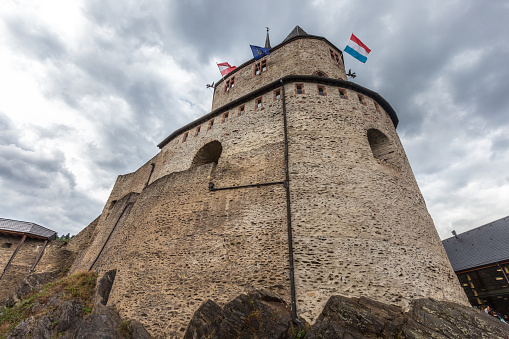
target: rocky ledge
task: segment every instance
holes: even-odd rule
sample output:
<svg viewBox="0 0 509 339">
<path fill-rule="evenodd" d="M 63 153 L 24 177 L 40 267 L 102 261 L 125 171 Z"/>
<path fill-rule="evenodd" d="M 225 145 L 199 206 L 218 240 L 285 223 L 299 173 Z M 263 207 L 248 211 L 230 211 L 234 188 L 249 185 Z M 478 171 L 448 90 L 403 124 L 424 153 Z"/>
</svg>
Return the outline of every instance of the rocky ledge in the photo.
<svg viewBox="0 0 509 339">
<path fill-rule="evenodd" d="M 290 309 L 282 299 L 269 292 L 258 291 L 245 295 L 240 295 L 222 308 L 212 301 L 205 302 L 195 313 L 183 338 L 190 339 L 206 338 L 215 339 L 242 338 L 283 338 L 330 339 L 339 338 L 343 339 L 380 338 L 462 338 L 494 338 L 509 339 L 509 325 L 503 323 L 497 319 L 473 308 L 449 302 L 442 302 L 430 299 L 418 299 L 413 301 L 409 311 L 405 312 L 397 306 L 389 305 L 366 298 L 348 298 L 340 296 L 332 296 L 314 325 L 304 324 L 299 327 L 292 323 Z"/>
<path fill-rule="evenodd" d="M 407 313 L 395 305 L 389 305 L 366 298 L 349 298 L 341 296 L 333 296 L 329 299 L 317 321 L 312 325 L 305 323 L 295 324 L 292 320 L 290 307 L 277 295 L 271 292 L 259 290 L 248 294 L 242 294 L 222 307 L 210 300 L 202 304 L 194 314 L 184 335 L 186 339 L 272 338 L 277 339 L 316 339 L 404 338 L 409 339 L 426 338 L 492 338 L 509 339 L 509 326 L 477 309 L 449 302 L 442 302 L 430 299 L 413 300 Z M 142 324 L 135 320 L 122 319 L 115 308 L 106 306 L 116 272 L 112 270 L 104 275 L 96 285 L 96 275 L 89 273 L 69 277 L 47 284 L 38 292 L 32 292 L 38 285 L 54 278 L 52 274 L 32 277 L 23 282 L 9 300 L 0 315 L 0 337 L 17 338 L 151 338 Z"/>
</svg>

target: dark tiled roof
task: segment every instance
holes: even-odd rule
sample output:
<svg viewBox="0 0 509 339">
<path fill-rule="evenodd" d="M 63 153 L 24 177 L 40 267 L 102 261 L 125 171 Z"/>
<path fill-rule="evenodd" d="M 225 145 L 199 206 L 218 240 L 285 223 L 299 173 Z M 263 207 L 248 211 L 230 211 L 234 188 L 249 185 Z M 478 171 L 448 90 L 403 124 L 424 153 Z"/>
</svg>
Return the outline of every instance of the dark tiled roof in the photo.
<svg viewBox="0 0 509 339">
<path fill-rule="evenodd" d="M 283 43 L 295 37 L 300 36 L 306 36 L 308 35 L 301 27 L 297 25 L 292 31 L 283 41 Z"/>
<path fill-rule="evenodd" d="M 442 242 L 453 268 L 456 272 L 472 268 L 509 260 L 509 216 L 457 235 L 458 238 L 453 237 L 443 240 Z"/>
<path fill-rule="evenodd" d="M 56 232 L 44 227 L 34 223 L 14 220 L 8 219 L 0 218 L 0 231 L 15 232 L 21 233 L 25 233 L 28 235 L 33 235 L 50 239 L 56 239 Z"/>
</svg>

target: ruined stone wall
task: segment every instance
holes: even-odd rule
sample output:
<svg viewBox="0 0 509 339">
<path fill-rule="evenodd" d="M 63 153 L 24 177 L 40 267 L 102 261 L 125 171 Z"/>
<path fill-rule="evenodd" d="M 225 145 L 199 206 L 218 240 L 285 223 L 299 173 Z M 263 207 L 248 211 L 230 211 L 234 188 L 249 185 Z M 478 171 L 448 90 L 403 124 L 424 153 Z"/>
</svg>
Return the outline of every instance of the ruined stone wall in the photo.
<svg viewBox="0 0 509 339">
<path fill-rule="evenodd" d="M 137 193 L 141 192 L 148 183 L 149 177 L 151 177 L 153 182 L 153 176 L 151 176 L 151 166 L 158 164 L 158 154 L 136 171 L 128 174 L 118 176 L 103 211 L 103 214 L 112 208 L 118 200 L 122 198 L 126 195 L 132 192 L 136 192 Z"/>
<path fill-rule="evenodd" d="M 21 279 L 25 277 L 33 264 L 45 240 L 27 238 L 21 246 L 18 252 L 0 281 L 0 301 L 5 299 Z M 23 236 L 11 236 L 0 234 L 0 274 L 3 271 L 12 255 L 21 241 Z"/>
<path fill-rule="evenodd" d="M 309 38 L 301 37 L 273 50 L 270 55 L 256 61 L 251 62 L 227 77 L 223 80 L 219 81 L 214 90 L 214 98 L 212 108 L 214 110 L 226 104 L 263 86 L 287 75 L 312 75 L 318 71 L 325 73 L 329 78 L 347 80 L 345 69 L 341 62 L 338 65 L 331 57 L 329 49 L 336 49 L 332 45 L 325 41 L 314 38 Z M 267 59 L 267 71 L 261 73 L 257 75 L 254 74 L 254 67 L 255 63 Z M 225 92 L 226 80 L 235 77 L 234 82 L 234 87 Z"/>
</svg>

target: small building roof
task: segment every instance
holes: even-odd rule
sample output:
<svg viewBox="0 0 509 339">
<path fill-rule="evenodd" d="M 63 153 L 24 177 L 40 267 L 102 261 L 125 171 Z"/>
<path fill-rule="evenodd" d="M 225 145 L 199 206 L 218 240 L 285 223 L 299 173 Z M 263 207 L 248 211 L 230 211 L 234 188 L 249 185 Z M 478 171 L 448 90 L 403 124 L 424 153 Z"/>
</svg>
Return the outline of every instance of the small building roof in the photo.
<svg viewBox="0 0 509 339">
<path fill-rule="evenodd" d="M 56 238 L 56 232 L 44 227 L 34 223 L 14 220 L 2 218 L 0 218 L 0 233 L 14 233 L 25 234 L 28 236 L 34 236 L 38 238 L 46 238 L 52 240 Z"/>
<path fill-rule="evenodd" d="M 453 236 L 442 241 L 452 266 L 455 272 L 509 260 L 509 216 L 492 222 L 457 235 L 457 238 Z"/>
</svg>

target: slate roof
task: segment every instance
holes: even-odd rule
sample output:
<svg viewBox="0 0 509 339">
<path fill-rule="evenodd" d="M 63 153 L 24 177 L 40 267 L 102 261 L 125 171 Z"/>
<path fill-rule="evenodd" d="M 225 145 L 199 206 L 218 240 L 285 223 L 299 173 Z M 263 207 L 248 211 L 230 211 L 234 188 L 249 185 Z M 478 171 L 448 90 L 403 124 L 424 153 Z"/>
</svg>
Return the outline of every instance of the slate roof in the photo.
<svg viewBox="0 0 509 339">
<path fill-rule="evenodd" d="M 283 41 L 283 43 L 295 37 L 300 36 L 308 36 L 308 35 L 301 27 L 297 25 Z"/>
<path fill-rule="evenodd" d="M 442 241 L 444 247 L 455 272 L 490 264 L 509 260 L 509 216 L 457 235 L 459 238 L 452 237 Z"/>
<path fill-rule="evenodd" d="M 34 223 L 14 220 L 8 219 L 0 218 L 0 231 L 14 232 L 23 233 L 27 234 L 28 236 L 33 235 L 39 237 L 47 238 L 51 240 L 56 239 L 56 232 L 44 227 Z"/>
</svg>

